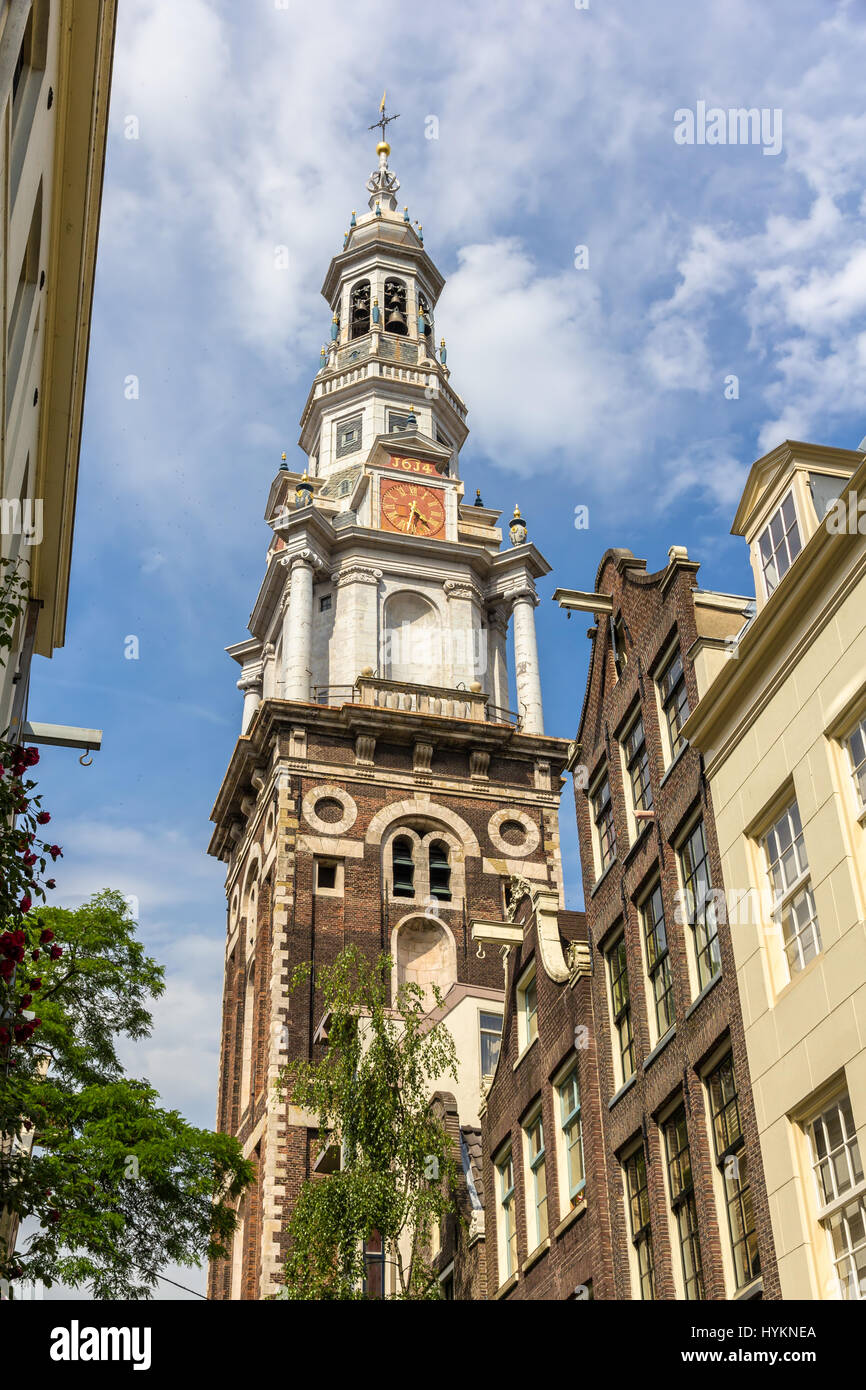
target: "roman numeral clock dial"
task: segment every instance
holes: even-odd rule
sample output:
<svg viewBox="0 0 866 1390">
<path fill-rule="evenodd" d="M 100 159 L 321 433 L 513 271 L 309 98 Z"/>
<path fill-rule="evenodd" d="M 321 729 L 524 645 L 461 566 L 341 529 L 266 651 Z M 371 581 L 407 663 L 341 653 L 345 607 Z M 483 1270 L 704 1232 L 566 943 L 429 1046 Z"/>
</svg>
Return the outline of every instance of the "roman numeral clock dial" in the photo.
<svg viewBox="0 0 866 1390">
<path fill-rule="evenodd" d="M 425 537 L 443 538 L 445 533 L 445 510 L 439 490 L 408 482 L 383 480 L 381 491 L 381 529 Z"/>
</svg>

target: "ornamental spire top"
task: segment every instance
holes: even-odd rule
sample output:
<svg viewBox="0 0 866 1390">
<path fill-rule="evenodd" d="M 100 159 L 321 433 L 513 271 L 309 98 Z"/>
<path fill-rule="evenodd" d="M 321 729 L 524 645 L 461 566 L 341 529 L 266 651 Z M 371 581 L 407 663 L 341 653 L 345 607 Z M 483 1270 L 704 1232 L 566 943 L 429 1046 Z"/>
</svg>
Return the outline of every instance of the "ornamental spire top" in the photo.
<svg viewBox="0 0 866 1390">
<path fill-rule="evenodd" d="M 379 129 L 382 137 L 376 147 L 379 162 L 378 167 L 369 177 L 366 186 L 370 194 L 369 205 L 372 212 L 378 207 L 392 211 L 397 208 L 396 194 L 400 187 L 399 179 L 388 167 L 388 157 L 391 151 L 390 145 L 385 138 L 387 124 L 399 117 L 399 113 L 390 116 L 386 115 L 386 90 L 383 94 L 379 109 L 379 119 L 367 129 Z"/>
</svg>

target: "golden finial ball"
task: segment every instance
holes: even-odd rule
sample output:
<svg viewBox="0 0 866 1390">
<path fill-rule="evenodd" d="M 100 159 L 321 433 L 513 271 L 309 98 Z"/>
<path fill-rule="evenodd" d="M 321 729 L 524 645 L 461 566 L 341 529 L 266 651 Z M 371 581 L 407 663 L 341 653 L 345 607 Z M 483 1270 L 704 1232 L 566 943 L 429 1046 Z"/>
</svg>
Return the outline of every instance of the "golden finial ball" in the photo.
<svg viewBox="0 0 866 1390">
<path fill-rule="evenodd" d="M 391 154 L 391 147 L 387 141 L 380 141 L 376 147 L 376 154 L 380 156 L 383 154 L 387 157 Z"/>
</svg>

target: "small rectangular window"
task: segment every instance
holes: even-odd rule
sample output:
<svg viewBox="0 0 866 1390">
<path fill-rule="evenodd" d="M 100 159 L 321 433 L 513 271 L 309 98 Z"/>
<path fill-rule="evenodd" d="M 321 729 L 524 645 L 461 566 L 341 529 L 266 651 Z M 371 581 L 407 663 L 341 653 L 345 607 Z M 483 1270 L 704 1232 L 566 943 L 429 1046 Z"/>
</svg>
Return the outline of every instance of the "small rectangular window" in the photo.
<svg viewBox="0 0 866 1390">
<path fill-rule="evenodd" d="M 538 1023 L 537 982 L 534 964 L 518 984 L 517 990 L 519 1043 L 521 1052 L 525 1051 L 538 1036 Z"/>
<path fill-rule="evenodd" d="M 343 865 L 341 861 L 320 859 L 316 858 L 314 862 L 314 882 L 315 892 L 328 895 L 342 896 L 343 890 Z"/>
<path fill-rule="evenodd" d="M 336 455 L 338 459 L 357 451 L 361 448 L 362 436 L 362 415 L 359 414 L 347 420 L 338 423 L 336 427 Z"/>
<path fill-rule="evenodd" d="M 796 799 L 778 819 L 767 834 L 764 843 L 774 903 L 774 919 L 781 924 L 785 955 L 790 976 L 798 973 L 821 951 L 822 943 L 808 869 L 808 862 L 798 806 Z"/>
<path fill-rule="evenodd" d="M 329 611 L 332 606 L 332 596 L 329 594 L 320 597 L 319 604 L 319 611 L 322 612 Z"/>
<path fill-rule="evenodd" d="M 769 597 L 801 551 L 802 546 L 793 495 L 790 491 L 759 537 L 758 548 L 766 593 Z"/>
</svg>

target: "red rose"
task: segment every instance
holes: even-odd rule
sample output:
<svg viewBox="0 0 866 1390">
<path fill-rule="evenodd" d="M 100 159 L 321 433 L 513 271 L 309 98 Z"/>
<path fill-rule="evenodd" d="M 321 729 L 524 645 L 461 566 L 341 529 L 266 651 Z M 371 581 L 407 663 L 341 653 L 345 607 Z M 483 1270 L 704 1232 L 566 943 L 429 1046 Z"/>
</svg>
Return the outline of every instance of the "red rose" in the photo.
<svg viewBox="0 0 866 1390">
<path fill-rule="evenodd" d="M 36 818 L 38 824 L 46 824 L 50 822 L 51 816 L 47 811 L 40 811 Z"/>
<path fill-rule="evenodd" d="M 25 893 L 22 897 L 19 904 L 19 908 L 21 912 L 26 914 L 30 911 L 32 904 L 32 899 L 29 894 Z"/>
<path fill-rule="evenodd" d="M 8 1046 L 10 1039 L 9 1030 L 4 1026 L 0 1026 L 0 1047 L 4 1047 Z"/>
<path fill-rule="evenodd" d="M 62 848 L 58 845 L 52 845 L 47 847 L 47 851 L 55 862 L 57 857 L 62 857 Z"/>
<path fill-rule="evenodd" d="M 40 944 L 46 944 L 54 940 L 55 934 L 51 929 L 46 928 L 41 931 L 39 939 Z"/>
<path fill-rule="evenodd" d="M 56 886 L 56 882 L 53 878 L 46 880 L 46 887 L 50 890 L 54 890 Z"/>
<path fill-rule="evenodd" d="M 20 1002 L 20 1006 L 22 1010 L 28 1009 L 32 1001 L 32 993 L 27 993 L 22 998 Z"/>
<path fill-rule="evenodd" d="M 62 957 L 63 951 L 61 947 L 56 944 L 50 947 L 49 955 L 52 960 L 56 960 Z"/>
<path fill-rule="evenodd" d="M 51 1209 L 48 1214 L 50 1220 L 55 1223 L 60 1221 L 60 1212 L 56 1209 Z"/>
<path fill-rule="evenodd" d="M 36 863 L 37 857 L 32 851 L 29 851 L 23 855 L 23 863 L 29 867 Z"/>
<path fill-rule="evenodd" d="M 40 757 L 39 750 L 35 747 L 28 747 L 25 751 L 25 763 L 28 767 L 36 765 L 39 761 Z"/>
<path fill-rule="evenodd" d="M 30 985 L 32 989 L 37 991 L 41 989 L 42 981 L 41 977 L 35 977 L 30 980 Z"/>
<path fill-rule="evenodd" d="M 11 978 L 15 968 L 15 962 L 5 957 L 0 963 L 0 977 L 8 981 Z"/>
<path fill-rule="evenodd" d="M 32 949 L 31 956 L 34 961 L 38 960 L 41 952 L 37 949 Z"/>
</svg>

